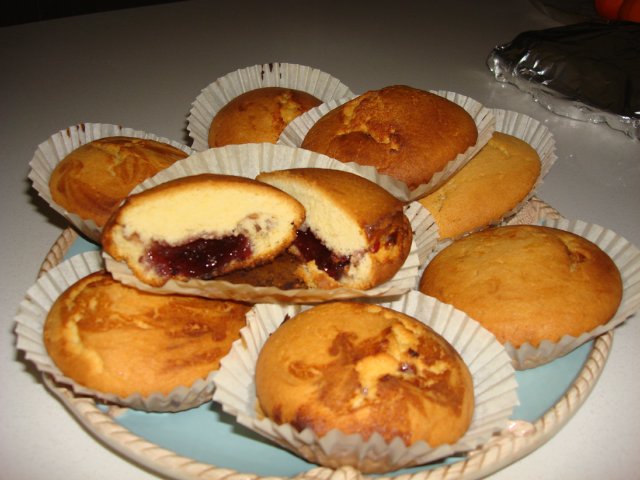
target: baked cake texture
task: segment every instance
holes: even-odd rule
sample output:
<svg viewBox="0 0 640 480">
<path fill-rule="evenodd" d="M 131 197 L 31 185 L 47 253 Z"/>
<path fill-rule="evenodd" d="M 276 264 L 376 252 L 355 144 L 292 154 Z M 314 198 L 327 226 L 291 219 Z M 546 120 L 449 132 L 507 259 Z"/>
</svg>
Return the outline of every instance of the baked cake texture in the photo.
<svg viewBox="0 0 640 480">
<path fill-rule="evenodd" d="M 369 91 L 333 109 L 321 118 L 310 128 L 301 144 L 302 148 L 321 153 L 344 162 L 352 162 L 375 167 L 381 172 L 404 182 L 412 189 L 429 182 L 432 176 L 443 169 L 447 163 L 476 143 L 478 136 L 478 130 L 474 120 L 466 110 L 454 102 L 436 94 L 403 85 L 396 85 Z"/>
<path fill-rule="evenodd" d="M 266 142 L 271 143 L 276 143 L 281 133 L 290 122 L 301 114 L 322 103 L 318 98 L 306 92 L 294 89 L 282 87 L 265 87 L 248 91 L 234 98 L 216 113 L 209 128 L 208 143 L 209 147 L 219 147 L 231 144 L 256 143 Z"/>
<path fill-rule="evenodd" d="M 69 212 L 77 215 L 83 219 L 95 222 L 97 226 L 102 227 L 112 213 L 133 188 L 146 179 L 171 165 L 175 162 L 188 156 L 185 152 L 169 144 L 149 139 L 117 136 L 101 138 L 80 146 L 60 161 L 51 174 L 49 184 L 52 200 Z"/>
<path fill-rule="evenodd" d="M 324 436 L 333 429 L 349 434 L 360 434 L 365 441 L 376 432 L 387 442 L 399 437 L 406 445 L 425 440 L 431 447 L 454 443 L 467 431 L 472 418 L 474 406 L 473 379 L 462 358 L 446 340 L 423 323 L 405 314 L 377 305 L 354 302 L 329 302 L 309 309 L 285 321 L 267 340 L 259 354 L 255 374 L 257 399 L 261 413 L 278 424 L 290 424 L 299 431 L 309 428 L 319 436 Z"/>
<path fill-rule="evenodd" d="M 199 379 L 204 379 L 213 371 L 219 369 L 219 361 L 229 350 L 233 341 L 240 337 L 239 331 L 246 323 L 245 316 L 251 306 L 240 303 L 180 295 L 161 295 L 143 292 L 115 281 L 107 272 L 96 272 L 74 283 L 55 301 L 47 316 L 43 333 L 45 346 L 51 358 L 64 375 L 87 388 L 125 398 L 133 394 L 148 396 L 154 393 L 167 394 L 179 386 L 189 387 Z"/>
<path fill-rule="evenodd" d="M 306 209 L 306 218 L 289 250 L 301 261 L 299 276 L 308 287 L 319 288 L 347 287 L 357 289 L 369 289 L 392 278 L 402 266 L 411 249 L 412 235 L 411 225 L 403 211 L 404 204 L 379 185 L 354 173 L 339 170 L 316 168 L 296 168 L 263 173 L 257 176 L 257 180 L 267 183 L 282 190 L 298 200 Z"/>
<path fill-rule="evenodd" d="M 530 194 L 540 175 L 541 163 L 538 152 L 526 142 L 514 136 L 495 131 L 488 143 L 458 171 L 442 185 L 419 201 L 433 216 L 438 227 L 440 239 L 454 238 L 466 233 L 494 224 L 502 219 L 504 215 L 510 212 Z"/>
<path fill-rule="evenodd" d="M 622 297 L 622 281 L 618 268 L 610 257 L 595 244 L 583 237 L 560 229 L 536 225 L 515 225 L 492 228 L 471 234 L 455 241 L 441 251 L 427 264 L 419 283 L 419 290 L 465 312 L 494 334 L 501 343 L 508 342 L 517 348 L 526 343 L 536 347 L 544 340 L 557 342 L 565 335 L 578 336 L 608 322 L 616 313 Z"/>
<path fill-rule="evenodd" d="M 289 195 L 267 184 L 238 176 L 214 174 L 201 174 L 171 180 L 129 197 L 104 227 L 102 238 L 103 249 L 116 260 L 125 262 L 138 279 L 152 286 L 163 286 L 168 279 L 187 280 L 194 278 L 206 280 L 239 269 L 254 266 L 271 260 L 287 248 L 295 238 L 296 232 L 305 219 L 305 208 Z"/>
</svg>

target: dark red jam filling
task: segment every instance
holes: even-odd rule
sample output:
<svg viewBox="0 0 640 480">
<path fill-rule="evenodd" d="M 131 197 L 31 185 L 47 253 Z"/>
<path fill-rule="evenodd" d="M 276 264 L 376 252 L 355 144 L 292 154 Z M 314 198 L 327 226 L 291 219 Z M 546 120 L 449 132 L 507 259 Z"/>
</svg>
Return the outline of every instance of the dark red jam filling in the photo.
<svg viewBox="0 0 640 480">
<path fill-rule="evenodd" d="M 296 240 L 293 242 L 306 262 L 315 261 L 317 267 L 325 272 L 335 280 L 339 280 L 343 274 L 350 261 L 350 257 L 346 256 L 339 256 L 330 251 L 309 229 L 305 230 L 298 230 Z"/>
<path fill-rule="evenodd" d="M 195 278 L 205 280 L 211 279 L 219 275 L 229 263 L 235 260 L 244 260 L 250 257 L 252 251 L 247 237 L 242 235 L 224 237 L 219 239 L 198 239 L 182 245 L 174 246 L 155 241 L 146 254 L 145 262 L 153 267 L 157 274 L 163 277 L 172 277 Z"/>
</svg>

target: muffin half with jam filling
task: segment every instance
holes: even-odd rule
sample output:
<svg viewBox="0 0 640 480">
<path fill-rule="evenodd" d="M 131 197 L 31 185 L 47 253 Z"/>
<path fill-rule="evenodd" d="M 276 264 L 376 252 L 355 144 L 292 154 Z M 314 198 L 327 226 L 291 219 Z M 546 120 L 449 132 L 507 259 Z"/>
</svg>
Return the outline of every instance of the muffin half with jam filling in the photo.
<svg viewBox="0 0 640 480">
<path fill-rule="evenodd" d="M 170 279 L 184 280 L 197 279 L 208 280 L 228 272 L 269 262 L 290 245 L 305 217 L 304 207 L 292 197 L 272 186 L 239 176 L 212 174 L 201 174 L 169 181 L 129 197 L 108 222 L 103 231 L 102 242 L 104 251 L 116 260 L 125 262 L 137 278 L 146 284 L 157 287 L 164 285 Z"/>
<path fill-rule="evenodd" d="M 296 257 L 300 263 L 297 272 L 309 288 L 334 288 L 343 287 L 365 290 L 379 285 L 392 278 L 402 266 L 410 252 L 413 235 L 410 222 L 404 214 L 403 203 L 377 184 L 354 173 L 337 170 L 317 168 L 300 168 L 261 173 L 257 179 L 280 189 L 294 197 L 306 208 L 306 218 L 288 251 Z"/>
</svg>

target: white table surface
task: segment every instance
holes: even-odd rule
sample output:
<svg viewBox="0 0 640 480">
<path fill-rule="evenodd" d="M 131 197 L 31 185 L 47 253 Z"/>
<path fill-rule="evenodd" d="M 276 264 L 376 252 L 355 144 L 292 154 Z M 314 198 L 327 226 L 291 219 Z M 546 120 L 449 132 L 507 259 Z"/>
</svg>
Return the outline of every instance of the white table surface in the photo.
<svg viewBox="0 0 640 480">
<path fill-rule="evenodd" d="M 12 479 L 139 479 L 158 478 L 100 444 L 45 389 L 32 367 L 21 361 L 14 347 L 13 318 L 27 288 L 33 284 L 41 261 L 66 224 L 35 196 L 27 179 L 28 165 L 38 144 L 60 129 L 82 122 L 114 123 L 187 142 L 186 119 L 191 103 L 204 87 L 227 72 L 252 65 L 276 61 L 309 65 L 333 74 L 357 93 L 399 82 L 424 89 L 452 90 L 474 98 L 488 106 L 519 111 L 544 122 L 556 136 L 558 159 L 538 194 L 567 217 L 605 225 L 640 246 L 640 144 L 607 127 L 574 121 L 552 115 L 514 87 L 496 82 L 484 63 L 493 46 L 509 41 L 519 32 L 559 25 L 525 0 L 425 2 L 265 2 L 240 0 L 234 2 L 190 1 L 0 28 L 0 148 L 1 248 L 0 303 L 2 310 L 0 413 L 0 478 Z M 606 369 L 585 404 L 561 431 L 535 452 L 492 476 L 496 479 L 579 478 L 637 479 L 640 474 L 640 368 L 640 319 L 633 318 L 617 329 Z"/>
</svg>

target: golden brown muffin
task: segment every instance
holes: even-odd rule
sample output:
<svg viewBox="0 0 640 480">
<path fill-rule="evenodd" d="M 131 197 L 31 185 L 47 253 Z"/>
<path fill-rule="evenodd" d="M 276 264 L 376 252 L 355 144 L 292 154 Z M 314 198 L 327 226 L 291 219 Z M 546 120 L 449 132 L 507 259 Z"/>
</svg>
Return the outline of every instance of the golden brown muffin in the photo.
<svg viewBox="0 0 640 480">
<path fill-rule="evenodd" d="M 289 423 L 299 431 L 310 428 L 320 437 L 335 428 L 347 434 L 361 434 L 365 440 L 377 432 L 387 443 L 397 436 L 408 446 L 422 439 L 432 447 L 456 442 L 467 430 L 472 418 L 474 403 L 473 380 L 463 360 L 450 344 L 426 325 L 409 316 L 381 306 L 354 302 L 337 302 L 323 304 L 305 311 L 283 323 L 268 339 L 260 352 L 256 366 L 256 392 L 261 412 L 278 424 Z"/>
<path fill-rule="evenodd" d="M 118 136 L 102 138 L 83 145 L 74 150 L 61 160 L 51 174 L 49 185 L 53 201 L 69 212 L 77 215 L 83 219 L 93 221 L 101 228 L 112 213 L 132 189 L 144 180 L 171 165 L 176 161 L 187 157 L 187 153 L 168 144 L 148 139 Z"/>
<path fill-rule="evenodd" d="M 169 181 L 129 197 L 105 225 L 102 236 L 103 249 L 116 260 L 126 262 L 132 272 L 139 280 L 152 286 L 162 286 L 169 279 L 188 280 L 193 278 L 207 280 L 231 271 L 258 265 L 274 258 L 290 245 L 305 217 L 304 207 L 292 197 L 270 185 L 242 177 L 216 174 L 201 174 Z"/>
<path fill-rule="evenodd" d="M 433 216 L 438 227 L 440 238 L 452 238 L 495 223 L 519 204 L 530 193 L 540 174 L 541 162 L 536 150 L 524 141 L 507 134 L 495 132 L 487 144 L 462 168 L 437 189 L 419 201 Z"/>
<path fill-rule="evenodd" d="M 530 225 L 516 225 L 488 229 L 457 240 L 437 254 L 427 266 L 419 283 L 419 290 L 463 311 L 494 333 L 501 343 L 508 342 L 517 348 L 527 342 L 536 348 L 544 339 L 556 343 L 565 335 L 578 336 L 608 322 L 616 312 L 621 301 L 622 283 L 619 271 L 611 258 L 596 245 L 581 236 L 555 228 Z"/>
<path fill-rule="evenodd" d="M 44 343 L 51 358 L 64 375 L 84 386 L 101 392 L 126 397 L 133 394 L 147 396 L 155 392 L 167 394 L 179 386 L 190 387 L 197 379 L 205 379 L 209 373 L 219 368 L 219 361 L 229 350 L 245 323 L 245 316 L 250 306 L 239 303 L 178 295 L 160 295 L 143 292 L 115 281 L 108 273 L 97 272 L 80 280 L 67 289 L 55 302 L 48 314 L 44 328 Z"/>
<path fill-rule="evenodd" d="M 281 87 L 265 87 L 249 91 L 236 97 L 217 112 L 213 119 L 209 130 L 208 143 L 209 147 L 218 147 L 232 144 L 255 143 L 276 143 L 284 128 L 294 119 L 303 113 L 323 103 L 314 96 L 303 91 Z"/>
<path fill-rule="evenodd" d="M 412 235 L 411 225 L 403 211 L 403 203 L 374 182 L 347 171 L 313 168 L 299 168 L 258 174 L 257 179 L 278 188 L 294 197 L 306 208 L 306 220 L 297 234 L 297 238 L 289 249 L 303 263 L 297 271 L 307 286 L 315 288 L 336 288 L 342 286 L 357 289 L 369 289 L 392 278 L 402 266 L 411 249 Z"/>
<path fill-rule="evenodd" d="M 299 272 L 301 261 L 287 250 L 279 255 L 273 260 L 261 265 L 249 268 L 234 271 L 230 273 L 217 277 L 216 280 L 224 281 L 235 284 L 241 284 L 250 285 L 256 287 L 274 287 L 282 290 L 301 289 L 308 288 Z"/>
<path fill-rule="evenodd" d="M 373 166 L 381 172 L 404 182 L 411 188 L 428 183 L 432 176 L 443 169 L 447 163 L 476 143 L 478 134 L 474 119 L 459 105 L 439 95 L 402 85 L 398 85 L 367 92 L 332 110 L 316 122 L 307 133 L 301 145 L 303 148 L 327 155 L 341 161 Z"/>
</svg>

